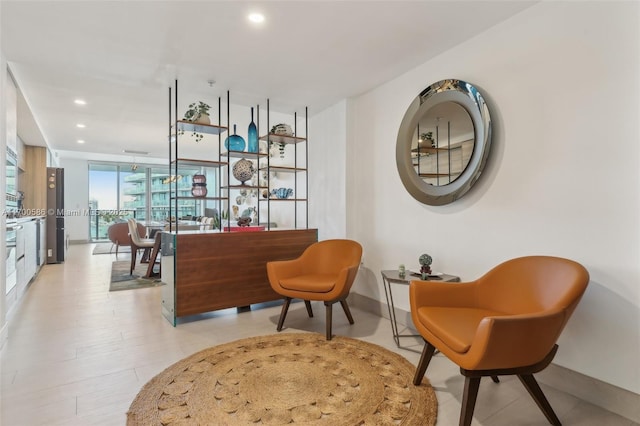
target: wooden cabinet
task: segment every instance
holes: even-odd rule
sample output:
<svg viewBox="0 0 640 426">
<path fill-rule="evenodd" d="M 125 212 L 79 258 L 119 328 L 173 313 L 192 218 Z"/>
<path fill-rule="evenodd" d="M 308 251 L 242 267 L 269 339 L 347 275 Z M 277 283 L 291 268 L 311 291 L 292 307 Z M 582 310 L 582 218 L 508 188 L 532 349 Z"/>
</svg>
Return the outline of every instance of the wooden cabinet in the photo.
<svg viewBox="0 0 640 426">
<path fill-rule="evenodd" d="M 46 201 L 46 159 L 47 153 L 45 147 L 33 146 L 26 145 L 24 151 L 24 170 L 20 175 L 19 184 L 19 190 L 24 193 L 23 208 L 33 212 L 38 211 L 42 212 L 46 211 L 47 206 Z M 33 215 L 37 213 L 27 213 L 27 215 Z"/>
<path fill-rule="evenodd" d="M 266 262 L 297 258 L 308 246 L 317 241 L 317 230 L 313 229 L 254 232 L 201 232 L 163 233 L 161 254 L 162 280 L 167 284 L 162 287 L 162 314 L 175 326 L 178 318 L 226 308 L 247 306 L 282 298 L 272 290 L 267 277 Z"/>
</svg>

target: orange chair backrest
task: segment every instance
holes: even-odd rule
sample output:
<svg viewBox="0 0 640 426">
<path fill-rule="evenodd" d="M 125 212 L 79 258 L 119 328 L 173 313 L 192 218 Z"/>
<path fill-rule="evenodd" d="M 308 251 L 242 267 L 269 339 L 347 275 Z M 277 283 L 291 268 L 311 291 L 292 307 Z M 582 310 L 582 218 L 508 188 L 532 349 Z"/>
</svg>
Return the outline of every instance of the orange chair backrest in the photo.
<svg viewBox="0 0 640 426">
<path fill-rule="evenodd" d="M 477 295 L 480 306 L 510 314 L 531 313 L 559 309 L 565 309 L 567 321 L 586 289 L 589 279 L 589 275 L 586 269 L 578 263 L 568 259 L 549 256 L 528 256 L 509 260 L 495 267 L 478 280 Z"/>
<path fill-rule="evenodd" d="M 111 242 L 122 246 L 126 245 L 130 245 L 130 240 L 128 228 L 128 223 L 121 222 L 110 225 L 107 231 L 108 237 Z"/>
<path fill-rule="evenodd" d="M 316 273 L 331 274 L 338 274 L 342 269 L 357 266 L 360 264 L 362 253 L 362 246 L 356 241 L 344 239 L 331 239 L 317 242 L 309 246 L 301 256 L 301 260 L 304 261 L 306 270 Z"/>
</svg>

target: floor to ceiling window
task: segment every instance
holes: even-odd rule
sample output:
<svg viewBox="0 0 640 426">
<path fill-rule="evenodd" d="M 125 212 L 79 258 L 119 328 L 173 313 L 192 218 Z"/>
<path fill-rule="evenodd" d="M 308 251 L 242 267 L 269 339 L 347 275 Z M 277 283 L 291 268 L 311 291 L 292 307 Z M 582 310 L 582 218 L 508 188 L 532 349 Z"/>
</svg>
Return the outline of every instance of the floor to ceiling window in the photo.
<svg viewBox="0 0 640 426">
<path fill-rule="evenodd" d="M 108 163 L 89 163 L 89 202 L 91 211 L 90 220 L 90 237 L 92 241 L 106 240 L 109 226 L 117 222 L 121 222 L 131 218 L 142 221 L 166 221 L 169 216 L 169 183 L 177 179 L 178 189 L 178 201 L 177 212 L 172 212 L 172 216 L 183 218 L 202 215 L 205 207 L 215 207 L 196 202 L 191 196 L 192 176 L 202 172 L 199 167 L 187 167 L 179 169 L 177 176 L 169 174 L 167 166 L 154 166 Z M 207 177 L 210 188 L 215 188 L 215 175 Z"/>
</svg>

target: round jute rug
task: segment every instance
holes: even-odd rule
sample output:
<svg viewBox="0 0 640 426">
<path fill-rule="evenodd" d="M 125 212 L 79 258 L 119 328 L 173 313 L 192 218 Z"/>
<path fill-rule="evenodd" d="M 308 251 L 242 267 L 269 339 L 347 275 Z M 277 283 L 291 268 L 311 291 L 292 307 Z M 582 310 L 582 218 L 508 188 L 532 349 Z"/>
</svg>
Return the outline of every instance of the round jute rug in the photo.
<svg viewBox="0 0 640 426">
<path fill-rule="evenodd" d="M 174 364 L 145 384 L 130 406 L 127 416 L 127 425 L 275 425 L 296 424 L 333 426 L 354 425 L 435 425 L 437 413 L 437 401 L 434 391 L 425 378 L 419 387 L 412 384 L 415 367 L 403 357 L 379 346 L 362 341 L 338 336 L 327 342 L 324 335 L 315 333 L 285 333 L 242 339 L 203 350 Z"/>
</svg>

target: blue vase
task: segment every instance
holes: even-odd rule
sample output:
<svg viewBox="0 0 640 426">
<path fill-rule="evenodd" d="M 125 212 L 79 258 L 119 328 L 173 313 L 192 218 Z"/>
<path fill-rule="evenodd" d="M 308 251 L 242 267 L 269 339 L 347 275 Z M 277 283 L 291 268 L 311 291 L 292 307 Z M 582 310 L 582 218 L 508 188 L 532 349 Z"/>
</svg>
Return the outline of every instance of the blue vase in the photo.
<svg viewBox="0 0 640 426">
<path fill-rule="evenodd" d="M 248 152 L 257 153 L 259 149 L 259 145 L 258 138 L 257 129 L 256 125 L 253 120 L 253 114 L 254 110 L 252 106 L 251 111 L 251 122 L 248 128 Z"/>
<path fill-rule="evenodd" d="M 244 151 L 246 144 L 244 139 L 240 136 L 236 134 L 236 126 L 234 123 L 234 134 L 227 137 L 224 144 L 226 149 L 230 151 Z"/>
</svg>

